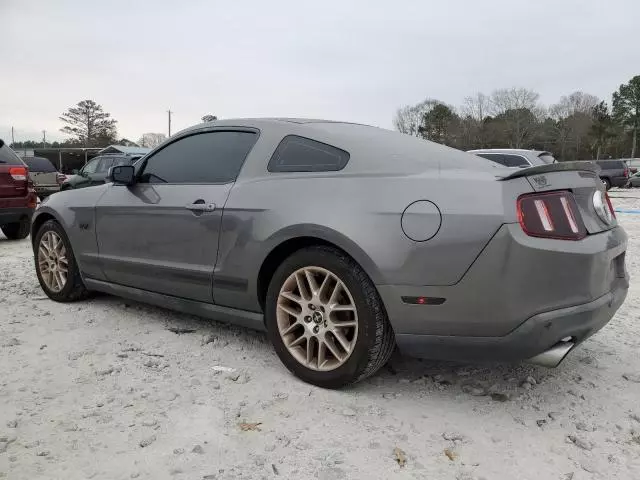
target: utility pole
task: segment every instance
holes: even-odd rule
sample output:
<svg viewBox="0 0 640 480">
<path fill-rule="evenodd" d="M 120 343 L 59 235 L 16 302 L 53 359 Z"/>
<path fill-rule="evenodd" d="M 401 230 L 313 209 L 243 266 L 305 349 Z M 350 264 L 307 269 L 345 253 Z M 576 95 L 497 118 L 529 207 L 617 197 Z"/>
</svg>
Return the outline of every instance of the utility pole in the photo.
<svg viewBox="0 0 640 480">
<path fill-rule="evenodd" d="M 14 128 L 12 125 L 11 130 L 12 144 L 16 143 L 15 142 L 14 133 Z"/>
<path fill-rule="evenodd" d="M 167 109 L 168 117 L 168 137 L 172 136 L 171 135 L 171 115 L 173 112 L 169 109 L 168 111 Z"/>
<path fill-rule="evenodd" d="M 42 131 L 43 135 L 43 148 L 46 148 L 46 130 L 44 130 Z"/>
</svg>

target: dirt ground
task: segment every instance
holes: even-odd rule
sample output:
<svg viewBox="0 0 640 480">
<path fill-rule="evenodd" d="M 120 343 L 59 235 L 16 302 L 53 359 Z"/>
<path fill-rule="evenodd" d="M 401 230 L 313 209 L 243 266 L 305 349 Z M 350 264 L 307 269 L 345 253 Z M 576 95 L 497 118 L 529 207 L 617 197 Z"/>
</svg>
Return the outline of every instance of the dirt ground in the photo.
<svg viewBox="0 0 640 480">
<path fill-rule="evenodd" d="M 396 355 L 381 374 L 346 391 L 324 391 L 298 381 L 283 368 L 264 335 L 103 295 L 77 304 L 56 304 L 42 296 L 34 271 L 29 241 L 9 242 L 0 235 L 0 479 L 45 479 L 353 479 L 512 480 L 640 479 L 640 285 L 634 281 L 640 272 L 640 214 L 620 213 L 618 218 L 630 235 L 627 265 L 633 279 L 627 301 L 609 325 L 577 349 L 559 368 L 552 370 L 526 365 L 470 365 L 410 360 Z M 639 198 L 614 198 L 616 208 L 639 209 Z M 611 193 L 617 197 L 640 196 L 640 191 Z"/>
</svg>

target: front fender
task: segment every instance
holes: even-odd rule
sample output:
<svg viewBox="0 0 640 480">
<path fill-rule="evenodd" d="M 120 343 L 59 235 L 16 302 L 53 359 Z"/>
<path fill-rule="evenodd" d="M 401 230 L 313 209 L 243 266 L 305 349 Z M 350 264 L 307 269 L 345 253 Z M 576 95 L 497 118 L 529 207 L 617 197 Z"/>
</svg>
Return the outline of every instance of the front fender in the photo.
<svg viewBox="0 0 640 480">
<path fill-rule="evenodd" d="M 74 256 L 77 262 L 82 275 L 98 279 L 105 279 L 98 258 L 98 249 L 95 231 L 95 205 L 106 190 L 107 185 L 93 188 L 57 192 L 46 199 L 35 212 L 32 222 L 31 231 L 33 241 L 41 225 L 49 219 L 55 219 L 63 228 L 71 244 Z"/>
</svg>

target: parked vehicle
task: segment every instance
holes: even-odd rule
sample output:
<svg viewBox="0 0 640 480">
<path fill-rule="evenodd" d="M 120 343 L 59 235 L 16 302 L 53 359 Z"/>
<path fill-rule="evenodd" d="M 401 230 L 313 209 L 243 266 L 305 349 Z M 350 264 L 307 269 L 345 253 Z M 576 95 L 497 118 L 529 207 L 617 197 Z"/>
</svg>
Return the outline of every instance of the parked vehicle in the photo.
<svg viewBox="0 0 640 480">
<path fill-rule="evenodd" d="M 78 171 L 74 171 L 74 175 L 68 177 L 61 187 L 61 190 L 75 189 L 104 184 L 109 169 L 113 166 L 132 164 L 142 156 L 140 155 L 105 154 L 94 158 L 87 163 L 83 168 Z"/>
<path fill-rule="evenodd" d="M 28 166 L 30 178 L 33 182 L 36 193 L 41 200 L 52 194 L 60 190 L 60 186 L 66 179 L 65 175 L 59 172 L 47 158 L 39 157 L 23 157 L 24 163 Z"/>
<path fill-rule="evenodd" d="M 634 174 L 638 172 L 638 170 L 640 167 L 640 159 L 636 158 L 631 158 L 625 160 L 629 168 L 630 174 Z"/>
<path fill-rule="evenodd" d="M 627 242 L 593 164 L 574 162 L 548 164 L 522 169 L 498 167 L 483 158 L 403 134 L 367 126 L 315 120 L 265 119 L 261 120 L 223 120 L 194 127 L 181 132 L 133 165 L 111 167 L 106 185 L 53 195 L 37 210 L 32 228 L 36 273 L 42 289 L 52 300 L 65 302 L 83 299 L 93 290 L 267 331 L 280 360 L 297 376 L 318 386 L 335 388 L 369 377 L 386 363 L 396 345 L 407 354 L 435 359 L 529 361 L 555 367 L 565 355 L 608 322 L 626 298 L 629 282 L 624 260 Z"/>
<path fill-rule="evenodd" d="M 630 177 L 626 185 L 624 186 L 627 188 L 635 188 L 640 187 L 640 172 L 637 172 Z"/>
<path fill-rule="evenodd" d="M 0 228 L 5 236 L 11 240 L 26 238 L 29 234 L 31 221 L 37 202 L 36 194 L 29 177 L 29 170 L 26 164 L 17 156 L 13 150 L 0 139 Z"/>
<path fill-rule="evenodd" d="M 599 176 L 602 182 L 608 190 L 613 187 L 621 187 L 625 186 L 629 178 L 629 168 L 626 162 L 622 160 L 597 160 L 596 163 L 601 169 Z"/>
<path fill-rule="evenodd" d="M 556 161 L 551 152 L 544 151 L 517 149 L 478 149 L 468 151 L 468 153 L 472 153 L 507 167 L 527 168 L 533 166 L 543 165 L 555 163 Z"/>
</svg>

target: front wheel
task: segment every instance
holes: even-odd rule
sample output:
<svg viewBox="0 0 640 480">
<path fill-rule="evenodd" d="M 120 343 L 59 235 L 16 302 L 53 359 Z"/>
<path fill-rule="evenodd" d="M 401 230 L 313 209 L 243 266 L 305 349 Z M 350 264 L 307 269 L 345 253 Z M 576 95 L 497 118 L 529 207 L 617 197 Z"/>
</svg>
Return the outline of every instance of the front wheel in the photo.
<svg viewBox="0 0 640 480">
<path fill-rule="evenodd" d="M 289 370 L 304 381 L 325 388 L 338 388 L 356 382 L 374 374 L 387 362 L 395 346 L 395 338 L 377 290 L 367 275 L 356 262 L 339 250 L 327 247 L 311 247 L 297 251 L 282 263 L 272 278 L 267 292 L 265 317 L 268 334 L 280 359 Z"/>
<path fill-rule="evenodd" d="M 70 302 L 88 297 L 88 292 L 84 285 L 68 238 L 63 229 L 55 220 L 49 220 L 43 224 L 36 234 L 34 244 L 34 254 L 36 271 L 39 282 L 46 295 L 54 301 L 63 302 Z"/>
</svg>

